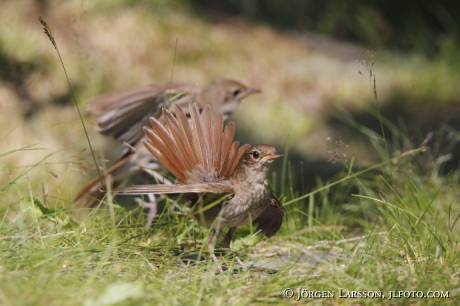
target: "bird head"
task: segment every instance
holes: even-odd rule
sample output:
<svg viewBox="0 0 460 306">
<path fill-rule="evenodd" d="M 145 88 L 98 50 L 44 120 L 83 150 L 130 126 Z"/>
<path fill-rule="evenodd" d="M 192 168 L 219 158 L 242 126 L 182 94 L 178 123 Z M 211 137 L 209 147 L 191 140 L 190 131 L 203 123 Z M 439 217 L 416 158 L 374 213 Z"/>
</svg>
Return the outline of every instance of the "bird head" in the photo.
<svg viewBox="0 0 460 306">
<path fill-rule="evenodd" d="M 258 93 L 262 92 L 258 89 L 250 88 L 243 84 L 237 81 L 229 79 L 219 79 L 207 87 L 203 92 L 201 96 L 201 101 L 197 101 L 203 108 L 207 103 L 214 109 L 220 110 L 223 114 L 224 118 L 230 116 L 236 109 L 241 101 L 245 98 L 252 94 Z"/>
<path fill-rule="evenodd" d="M 234 172 L 234 175 L 240 177 L 246 177 L 261 181 L 266 179 L 268 171 L 270 167 L 274 160 L 283 156 L 283 155 L 277 152 L 273 146 L 262 144 L 264 145 L 256 145 L 251 147 L 245 151 L 240 160 L 239 163 Z"/>
</svg>

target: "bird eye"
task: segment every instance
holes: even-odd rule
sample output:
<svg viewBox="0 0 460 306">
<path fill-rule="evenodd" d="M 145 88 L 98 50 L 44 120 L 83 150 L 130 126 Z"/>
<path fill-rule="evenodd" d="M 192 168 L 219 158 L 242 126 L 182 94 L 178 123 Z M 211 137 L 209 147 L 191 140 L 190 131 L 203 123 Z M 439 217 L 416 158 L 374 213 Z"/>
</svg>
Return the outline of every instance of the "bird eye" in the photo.
<svg viewBox="0 0 460 306">
<path fill-rule="evenodd" d="M 253 158 L 258 159 L 260 154 L 259 151 L 252 151 L 251 154 L 253 157 Z"/>
<path fill-rule="evenodd" d="M 233 91 L 233 94 L 235 97 L 239 95 L 241 91 L 238 89 L 237 89 Z"/>
</svg>

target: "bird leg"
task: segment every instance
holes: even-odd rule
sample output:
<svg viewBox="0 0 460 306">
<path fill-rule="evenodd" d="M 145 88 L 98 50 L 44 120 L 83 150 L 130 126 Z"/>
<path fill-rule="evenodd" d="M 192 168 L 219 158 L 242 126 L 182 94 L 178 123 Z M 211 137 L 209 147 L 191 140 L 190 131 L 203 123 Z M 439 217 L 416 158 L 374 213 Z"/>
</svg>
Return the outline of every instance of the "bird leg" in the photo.
<svg viewBox="0 0 460 306">
<path fill-rule="evenodd" d="M 217 263 L 218 263 L 218 260 L 215 254 L 214 253 L 214 241 L 216 234 L 217 230 L 216 229 L 212 229 L 208 240 L 208 249 L 214 262 Z M 224 272 L 224 270 L 220 264 L 218 264 L 218 268 L 219 268 L 220 272 Z"/>
<path fill-rule="evenodd" d="M 144 202 L 139 198 L 135 198 L 135 200 L 138 204 L 139 205 L 145 207 L 143 208 L 148 208 L 146 227 L 148 229 L 150 228 L 154 218 L 156 217 L 158 211 L 158 207 L 156 199 L 154 195 L 155 194 L 147 194 L 148 198 L 149 198 L 149 202 Z M 142 168 L 143 171 L 142 174 L 146 173 L 150 175 L 154 178 L 159 182 L 166 184 L 171 184 L 173 183 L 162 176 L 162 175 L 155 171 L 153 171 L 147 168 Z"/>
<path fill-rule="evenodd" d="M 162 175 L 157 172 L 145 167 L 143 167 L 142 170 L 143 171 L 151 176 L 158 181 L 158 183 L 166 184 L 170 185 L 174 184 L 169 180 L 167 179 Z"/>
<path fill-rule="evenodd" d="M 214 253 L 214 238 L 216 233 L 216 229 L 212 229 L 210 233 L 210 235 L 208 239 L 208 250 L 210 251 L 212 259 L 217 262 L 217 258 Z"/>
<path fill-rule="evenodd" d="M 224 248 L 231 250 L 230 247 L 231 242 L 233 235 L 236 230 L 236 227 L 231 227 L 227 232 L 224 238 Z M 236 260 L 244 269 L 245 267 L 242 261 L 236 256 L 235 257 Z"/>
<path fill-rule="evenodd" d="M 231 229 L 230 227 L 224 238 L 224 248 L 230 249 L 230 246 L 233 235 L 236 229 L 236 227 L 232 227 Z"/>
<path fill-rule="evenodd" d="M 154 194 L 147 194 L 148 198 L 149 198 L 149 202 L 145 202 L 141 200 L 143 199 L 137 197 L 134 199 L 138 205 L 148 209 L 147 216 L 146 228 L 148 229 L 150 228 L 153 221 L 156 216 L 157 212 L 157 202 L 155 198 Z"/>
</svg>

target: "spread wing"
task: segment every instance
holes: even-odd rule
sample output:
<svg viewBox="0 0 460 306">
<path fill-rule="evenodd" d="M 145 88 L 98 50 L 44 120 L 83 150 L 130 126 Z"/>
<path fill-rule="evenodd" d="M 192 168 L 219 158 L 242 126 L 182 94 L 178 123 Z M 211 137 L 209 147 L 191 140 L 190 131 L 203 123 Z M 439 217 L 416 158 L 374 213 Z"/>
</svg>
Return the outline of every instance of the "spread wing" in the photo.
<svg viewBox="0 0 460 306">
<path fill-rule="evenodd" d="M 143 127 L 149 125 L 149 117 L 160 118 L 162 114 L 160 110 L 164 107 L 169 107 L 172 101 L 185 106 L 192 101 L 194 96 L 201 90 L 189 83 L 175 82 L 172 83 L 166 82 L 114 92 L 102 95 L 90 101 L 88 109 L 91 113 L 98 115 L 98 131 L 104 135 L 110 135 L 122 143 L 125 142 L 133 146 L 144 136 Z"/>
<path fill-rule="evenodd" d="M 226 184 L 216 182 L 214 183 L 207 183 L 185 184 L 178 184 L 172 185 L 160 184 L 140 185 L 136 185 L 128 186 L 116 189 L 119 194 L 129 194 L 133 195 L 150 194 L 148 193 L 157 194 L 169 194 L 167 195 L 175 194 L 194 193 L 203 194 L 207 193 L 222 194 L 222 195 L 234 193 L 234 190 Z"/>
</svg>

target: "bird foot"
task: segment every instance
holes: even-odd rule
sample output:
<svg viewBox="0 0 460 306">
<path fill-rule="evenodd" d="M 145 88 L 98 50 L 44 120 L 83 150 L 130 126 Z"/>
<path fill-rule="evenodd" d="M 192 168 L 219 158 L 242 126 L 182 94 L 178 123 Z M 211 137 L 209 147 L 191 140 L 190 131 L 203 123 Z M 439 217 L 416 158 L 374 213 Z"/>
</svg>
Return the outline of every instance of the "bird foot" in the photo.
<svg viewBox="0 0 460 306">
<path fill-rule="evenodd" d="M 218 260 L 216 256 L 213 252 L 211 252 L 211 256 L 213 260 L 217 265 L 218 268 L 221 273 L 223 273 L 228 270 L 228 267 L 225 265 L 223 265 L 219 264 Z"/>
<path fill-rule="evenodd" d="M 247 268 L 241 260 L 236 256 L 235 257 L 235 258 L 237 262 L 243 269 L 243 270 L 247 270 Z"/>
<path fill-rule="evenodd" d="M 214 252 L 213 251 L 210 253 L 212 260 L 213 258 L 214 263 L 216 263 L 220 272 L 222 273 L 228 271 L 229 269 L 229 267 L 225 264 L 220 264 L 218 259 Z M 236 271 L 245 271 L 248 269 L 244 263 L 235 255 L 234 258 L 238 264 L 240 266 L 238 267 L 234 267 L 233 270 Z"/>
<path fill-rule="evenodd" d="M 157 202 L 154 195 L 152 194 L 148 194 L 149 202 L 143 202 L 141 198 L 137 198 L 133 199 L 137 202 L 138 205 L 148 209 L 146 227 L 148 230 L 151 226 L 153 221 L 157 214 L 158 208 Z"/>
</svg>

